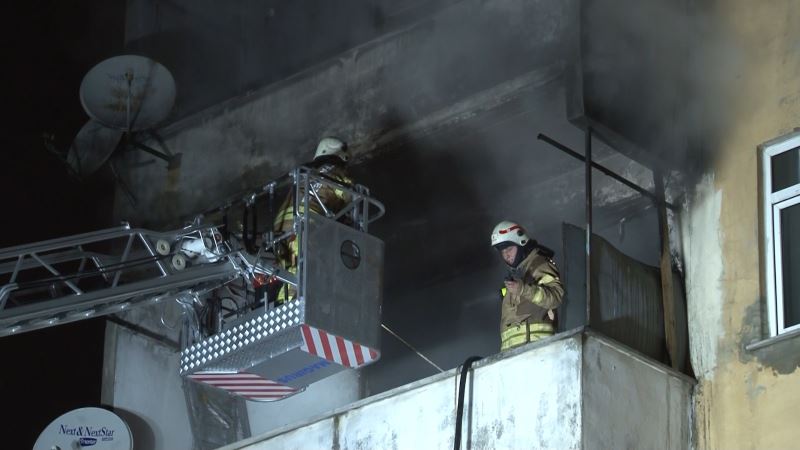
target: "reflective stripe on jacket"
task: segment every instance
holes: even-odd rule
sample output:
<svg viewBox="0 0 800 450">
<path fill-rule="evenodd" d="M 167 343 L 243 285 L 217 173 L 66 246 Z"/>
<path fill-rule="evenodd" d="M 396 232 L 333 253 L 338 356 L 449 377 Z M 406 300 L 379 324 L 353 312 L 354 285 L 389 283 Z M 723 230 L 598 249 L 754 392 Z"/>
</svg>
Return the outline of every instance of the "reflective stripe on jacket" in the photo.
<svg viewBox="0 0 800 450">
<path fill-rule="evenodd" d="M 502 297 L 500 332 L 501 332 L 501 350 L 503 350 L 552 335 L 555 331 L 555 324 L 549 313 L 560 305 L 563 297 L 564 291 L 558 271 L 553 261 L 534 250 L 519 264 L 517 272 L 522 274 L 521 279 L 516 281 L 521 283 L 520 291 L 516 294 L 508 293 L 504 287 L 501 291 Z"/>
<path fill-rule="evenodd" d="M 501 332 L 501 350 L 505 350 L 510 348 L 530 342 L 533 342 L 546 337 L 552 336 L 555 331 L 553 323 L 530 323 L 526 321 L 523 323 L 507 327 Z"/>
</svg>

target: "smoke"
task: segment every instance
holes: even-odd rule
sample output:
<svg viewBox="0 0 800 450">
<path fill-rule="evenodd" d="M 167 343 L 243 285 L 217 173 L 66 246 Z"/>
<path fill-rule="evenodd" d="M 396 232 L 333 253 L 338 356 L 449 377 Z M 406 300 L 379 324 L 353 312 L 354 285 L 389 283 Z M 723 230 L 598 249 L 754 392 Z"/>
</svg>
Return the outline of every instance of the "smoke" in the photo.
<svg viewBox="0 0 800 450">
<path fill-rule="evenodd" d="M 284 79 L 415 20 L 437 8 L 443 8 L 453 0 L 434 2 L 435 6 L 413 0 L 390 2 L 383 1 L 344 0 L 325 2 L 310 0 L 280 1 L 233 0 L 221 3 L 213 0 L 162 0 L 155 2 L 128 2 L 125 43 L 128 51 L 150 57 L 162 63 L 172 71 L 178 86 L 178 98 L 175 119 L 185 117 L 228 99 Z"/>
<path fill-rule="evenodd" d="M 245 108 L 231 107 L 220 121 L 206 124 L 191 140 L 186 132 L 179 148 L 191 148 L 197 171 L 186 170 L 191 163 L 185 159 L 183 171 L 194 174 L 183 188 L 189 192 L 194 185 L 197 198 L 221 184 L 232 184 L 238 170 L 262 161 L 301 162 L 313 153 L 312 142 L 327 133 L 346 139 L 356 156 L 352 176 L 387 206 L 387 215 L 369 229 L 386 243 L 384 317 L 390 325 L 412 329 L 432 347 L 449 349 L 437 360 L 452 368 L 470 354 L 496 352 L 496 288 L 505 268 L 489 244 L 488 235 L 498 220 L 513 219 L 528 227 L 536 239 L 560 253 L 561 222 L 583 220 L 581 163 L 536 140 L 540 131 L 576 149 L 581 147 L 581 133 L 566 121 L 564 67 L 575 52 L 578 1 L 545 0 L 460 1 L 440 13 L 417 20 L 401 6 L 361 7 L 345 2 L 352 15 L 307 2 L 272 4 L 272 12 L 251 5 L 234 15 L 237 2 L 210 17 L 208 1 L 191 5 L 192 9 L 206 10 L 196 25 L 193 13 L 167 10 L 188 0 L 164 3 L 160 28 L 151 43 L 169 48 L 168 33 L 205 35 L 200 46 L 188 39 L 175 72 L 182 103 L 197 95 L 197 105 L 238 89 L 243 79 L 260 79 L 262 84 L 318 63 L 299 76 L 259 91 Z M 408 381 L 419 375 L 390 362 L 407 350 L 399 349 L 393 354 L 385 351 L 382 365 Z M 201 168 L 224 154 L 224 170 L 202 171 Z M 170 199 L 164 206 L 179 204 L 191 196 L 181 193 L 181 199 Z M 395 28 L 398 32 L 369 42 L 369 38 Z M 480 348 L 469 344 L 482 335 Z M 231 32 L 215 41 L 213 36 L 227 30 Z M 197 70 L 212 64 L 211 73 Z M 608 156 L 597 149 L 596 158 Z"/>
<path fill-rule="evenodd" d="M 745 63 L 745 54 L 732 35 L 718 20 L 700 10 L 687 6 L 689 2 L 671 2 L 659 0 L 585 0 L 582 12 L 582 67 L 584 79 L 584 102 L 587 115 L 616 131 L 647 151 L 657 155 L 654 159 L 692 173 L 700 173 L 712 163 L 717 142 L 732 122 L 738 106 L 735 101 L 737 78 Z"/>
</svg>

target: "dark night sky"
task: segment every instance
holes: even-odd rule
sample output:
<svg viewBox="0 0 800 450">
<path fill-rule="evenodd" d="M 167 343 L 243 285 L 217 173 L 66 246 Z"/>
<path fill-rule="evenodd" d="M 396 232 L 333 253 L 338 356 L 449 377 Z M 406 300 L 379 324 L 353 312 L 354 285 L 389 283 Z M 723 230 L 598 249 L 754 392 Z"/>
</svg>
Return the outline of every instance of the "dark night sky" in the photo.
<svg viewBox="0 0 800 450">
<path fill-rule="evenodd" d="M 82 183 L 70 178 L 59 160 L 45 150 L 41 137 L 42 132 L 54 132 L 60 148 L 66 148 L 82 125 L 88 120 L 80 105 L 78 90 L 83 75 L 95 64 L 122 51 L 124 31 L 124 1 L 61 2 L 54 0 L 13 2 L 6 9 L 6 23 L 2 29 L 4 48 L 2 143 L 5 156 L 0 175 L 4 214 L 0 247 L 4 247 L 108 227 L 111 214 L 111 186 L 103 175 Z M 0 395 L 6 410 L 1 432 L 4 449 L 30 449 L 39 433 L 56 417 L 74 408 L 99 405 L 100 395 L 104 324 L 103 320 L 92 320 L 0 339 L 0 354 L 3 369 L 0 373 Z"/>
</svg>

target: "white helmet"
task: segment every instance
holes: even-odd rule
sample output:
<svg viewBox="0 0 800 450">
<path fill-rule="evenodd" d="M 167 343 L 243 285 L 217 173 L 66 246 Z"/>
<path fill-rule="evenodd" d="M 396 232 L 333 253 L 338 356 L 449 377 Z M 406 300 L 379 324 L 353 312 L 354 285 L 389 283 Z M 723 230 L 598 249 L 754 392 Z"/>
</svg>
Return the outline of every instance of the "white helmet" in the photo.
<svg viewBox="0 0 800 450">
<path fill-rule="evenodd" d="M 517 223 L 509 221 L 502 221 L 495 226 L 491 236 L 491 245 L 499 249 L 510 244 L 515 244 L 523 248 L 530 240 L 524 229 Z"/>
<path fill-rule="evenodd" d="M 321 157 L 332 155 L 339 157 L 344 162 L 348 162 L 348 156 L 345 145 L 341 140 L 331 137 L 325 137 L 318 144 L 314 158 L 315 160 Z"/>
</svg>

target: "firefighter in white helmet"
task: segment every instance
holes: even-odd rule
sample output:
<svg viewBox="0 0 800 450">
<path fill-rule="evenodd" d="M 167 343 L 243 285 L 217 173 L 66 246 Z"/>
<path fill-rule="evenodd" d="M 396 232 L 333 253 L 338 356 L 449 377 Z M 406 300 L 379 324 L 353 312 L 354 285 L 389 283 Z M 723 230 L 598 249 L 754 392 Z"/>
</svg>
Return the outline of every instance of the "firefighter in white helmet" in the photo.
<svg viewBox="0 0 800 450">
<path fill-rule="evenodd" d="M 318 143 L 313 161 L 304 166 L 314 169 L 326 178 L 346 186 L 352 186 L 353 182 L 347 175 L 346 164 L 349 159 L 346 144 L 340 139 L 333 137 L 325 137 Z M 326 210 L 335 214 L 351 202 L 351 195 L 347 192 L 329 185 L 321 183 L 317 186 L 313 186 L 316 196 L 310 196 L 310 211 L 324 216 Z M 291 190 L 279 209 L 273 224 L 273 230 L 277 236 L 293 229 L 294 217 L 294 190 Z M 299 243 L 295 236 L 292 236 L 277 256 L 284 269 L 296 275 Z M 296 288 L 285 283 L 279 289 L 274 301 L 281 303 L 296 296 Z M 346 220 L 350 217 L 345 215 L 341 220 Z"/>
<path fill-rule="evenodd" d="M 317 146 L 313 161 L 304 166 L 315 169 L 320 174 L 329 179 L 350 187 L 353 183 L 347 174 L 346 167 L 349 157 L 345 143 L 338 138 L 326 137 L 321 140 Z M 311 211 L 324 215 L 324 210 L 320 204 L 320 200 L 329 212 L 337 212 L 350 202 L 350 196 L 343 190 L 334 188 L 328 185 L 314 186 L 316 195 L 311 198 Z M 284 232 L 292 229 L 294 216 L 293 205 L 293 192 L 290 192 L 274 220 L 274 232 Z"/>
<path fill-rule="evenodd" d="M 553 335 L 555 331 L 556 323 L 555 309 L 562 303 L 564 291 L 557 268 L 552 259 L 553 252 L 530 238 L 519 224 L 509 221 L 501 221 L 493 230 L 491 236 L 491 245 L 500 253 L 502 258 L 509 267 L 509 274 L 501 291 L 502 302 L 501 313 L 501 351 Z"/>
</svg>

